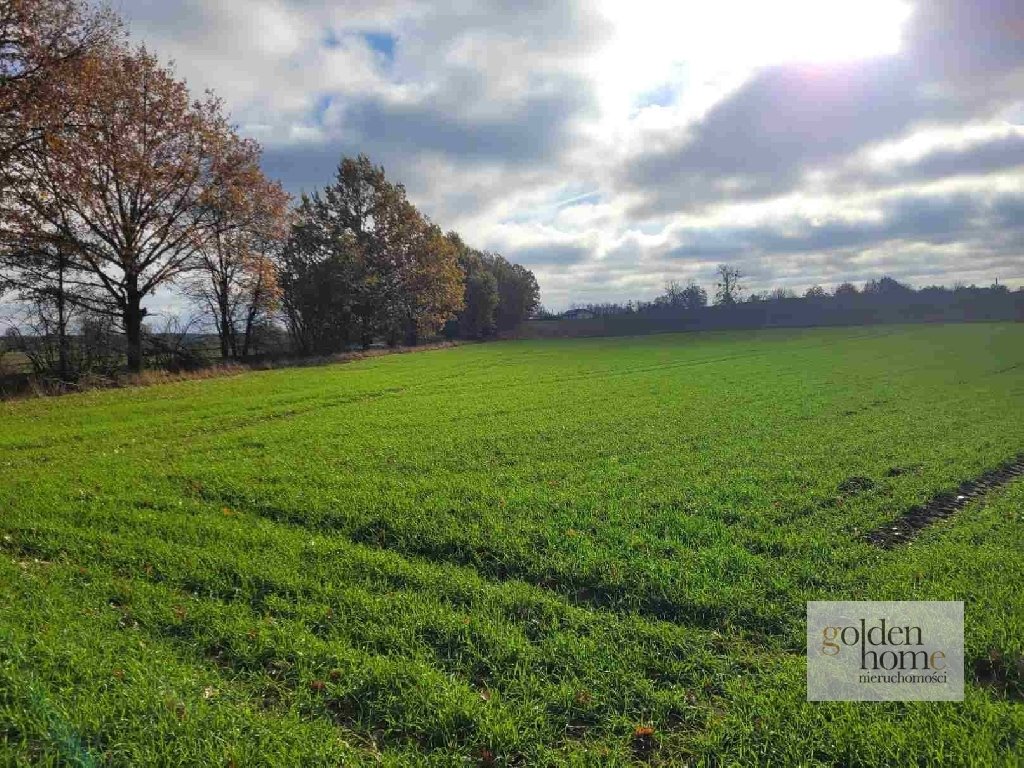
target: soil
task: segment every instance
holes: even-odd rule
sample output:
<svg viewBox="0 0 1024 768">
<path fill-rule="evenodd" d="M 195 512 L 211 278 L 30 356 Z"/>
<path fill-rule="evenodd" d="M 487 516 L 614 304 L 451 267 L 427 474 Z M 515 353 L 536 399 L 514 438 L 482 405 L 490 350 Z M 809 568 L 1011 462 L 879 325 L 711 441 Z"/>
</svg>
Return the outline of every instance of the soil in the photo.
<svg viewBox="0 0 1024 768">
<path fill-rule="evenodd" d="M 954 491 L 940 493 L 924 504 L 910 508 L 905 514 L 889 523 L 867 533 L 866 538 L 869 542 L 883 548 L 893 548 L 913 539 L 921 530 L 934 523 L 951 516 L 973 501 L 1024 475 L 1024 452 L 998 467 L 962 484 Z"/>
</svg>

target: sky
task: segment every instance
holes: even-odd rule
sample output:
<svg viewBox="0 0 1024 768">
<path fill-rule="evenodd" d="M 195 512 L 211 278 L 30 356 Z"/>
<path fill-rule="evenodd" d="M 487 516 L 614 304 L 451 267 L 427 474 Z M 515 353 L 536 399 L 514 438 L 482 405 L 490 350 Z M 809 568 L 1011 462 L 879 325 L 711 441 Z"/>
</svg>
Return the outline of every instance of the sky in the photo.
<svg viewBox="0 0 1024 768">
<path fill-rule="evenodd" d="M 499 252 L 534 269 L 549 310 L 581 303 L 654 298 L 669 280 L 695 280 L 712 289 L 717 263 L 737 265 L 749 290 L 860 282 L 886 274 L 915 285 L 966 283 L 1024 285 L 1024 4 L 1019 0 L 689 0 L 551 0 L 406 2 L 391 0 L 114 0 L 132 35 L 174 65 L 194 90 L 211 89 L 222 97 L 241 133 L 263 143 L 265 170 L 295 195 L 329 184 L 341 156 L 364 152 L 407 188 L 411 200 L 444 230 L 455 229 L 473 246 Z"/>
</svg>

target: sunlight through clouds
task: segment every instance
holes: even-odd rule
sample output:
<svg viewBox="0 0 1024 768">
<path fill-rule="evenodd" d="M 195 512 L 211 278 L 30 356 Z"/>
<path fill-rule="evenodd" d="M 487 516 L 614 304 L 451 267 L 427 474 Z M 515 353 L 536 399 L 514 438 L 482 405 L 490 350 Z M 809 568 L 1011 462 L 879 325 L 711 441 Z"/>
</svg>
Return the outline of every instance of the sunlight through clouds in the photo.
<svg viewBox="0 0 1024 768">
<path fill-rule="evenodd" d="M 666 278 L 710 280 L 710 259 L 681 257 L 691 243 L 742 243 L 734 255 L 768 287 L 775 274 L 792 281 L 801 259 L 808 261 L 808 284 L 825 280 L 805 246 L 819 247 L 833 283 L 859 276 L 864 252 L 896 264 L 905 252 L 931 267 L 921 280 L 950 283 L 966 270 L 964 259 L 1024 265 L 1024 256 L 1007 233 L 987 234 L 967 211 L 986 209 L 996 194 L 1007 212 L 1021 196 L 1023 138 L 1013 123 L 1023 114 L 1024 48 L 1006 35 L 1024 14 L 1003 0 L 724 0 L 676 3 L 630 0 L 443 3 L 303 0 L 165 0 L 121 0 L 133 34 L 176 62 L 194 87 L 211 87 L 224 97 L 237 123 L 266 146 L 265 168 L 295 193 L 325 184 L 342 154 L 367 153 L 407 186 L 412 200 L 445 228 L 456 228 L 477 246 L 499 250 L 536 269 L 546 304 L 556 309 L 574 301 L 645 298 L 655 295 Z M 934 260 L 925 260 L 938 220 L 919 213 L 949 204 L 963 212 L 959 248 L 934 245 Z M 859 226 L 856 248 L 823 240 L 836 220 Z M 997 275 L 1005 283 L 1024 282 L 1024 266 Z M 905 217 L 903 221 L 857 222 L 870 216 Z M 1001 226 L 1024 232 L 1024 222 L 1009 218 Z M 787 232 L 817 232 L 798 244 Z"/>
</svg>

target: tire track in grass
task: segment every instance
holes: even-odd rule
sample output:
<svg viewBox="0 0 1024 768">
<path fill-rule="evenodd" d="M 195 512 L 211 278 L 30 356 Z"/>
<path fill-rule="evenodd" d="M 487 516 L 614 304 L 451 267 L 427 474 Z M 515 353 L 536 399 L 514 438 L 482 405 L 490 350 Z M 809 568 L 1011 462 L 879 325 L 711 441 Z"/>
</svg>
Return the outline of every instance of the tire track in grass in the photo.
<svg viewBox="0 0 1024 768">
<path fill-rule="evenodd" d="M 283 709 L 299 707 L 306 717 L 326 718 L 350 735 L 369 741 L 380 738 L 388 748 L 412 747 L 427 752 L 445 753 L 454 743 L 460 749 L 493 742 L 504 729 L 491 727 L 498 720 L 508 726 L 525 718 L 516 705 L 521 691 L 515 689 L 491 702 L 490 683 L 478 690 L 472 679 L 456 682 L 460 664 L 428 661 L 410 657 L 393 658 L 346 638 L 323 636 L 300 615 L 279 617 L 287 629 L 267 630 L 266 613 L 237 593 L 195 601 L 173 579 L 161 580 L 144 570 L 133 578 L 131 597 L 108 607 L 124 615 L 117 627 L 141 632 L 152 641 L 168 648 L 177 659 L 222 681 L 211 690 L 219 690 L 228 680 L 249 698 L 257 710 L 275 717 Z M 644 669 L 640 673 L 664 693 L 667 687 L 686 697 L 673 704 L 666 699 L 647 695 L 642 683 L 632 693 L 637 699 L 631 719 L 638 722 L 658 709 L 666 732 L 700 730 L 696 723 L 711 709 L 698 701 L 696 691 L 709 698 L 722 696 L 711 678 L 676 678 Z M 596 700 L 577 701 L 565 735 L 554 730 L 538 735 L 538 746 L 560 750 L 587 732 L 614 745 L 616 704 L 607 700 L 608 688 L 598 686 Z M 387 694 L 397 681 L 433 692 L 426 695 L 433 703 L 423 711 L 445 711 L 460 717 L 463 725 L 454 732 L 448 730 L 450 720 L 440 715 L 415 727 L 395 729 L 395 722 L 413 722 L 406 705 Z M 539 700 L 553 712 L 561 712 L 558 681 L 544 682 L 552 661 L 539 657 L 531 662 L 544 698 Z M 100 581 L 115 580 L 122 568 L 111 563 L 89 561 L 90 574 Z M 52 559 L 69 574 L 85 567 L 68 554 Z M 513 754 L 528 750 L 530 739 L 520 738 L 503 746 Z M 604 679 L 580 677 L 585 692 Z M 507 682 L 492 688 L 499 695 Z M 601 627 L 587 625 L 584 635 Z M 563 627 L 558 632 L 580 630 Z"/>
<path fill-rule="evenodd" d="M 549 594 L 556 595 L 577 606 L 620 614 L 636 613 L 650 620 L 705 630 L 742 629 L 759 645 L 764 645 L 768 637 L 784 636 L 790 629 L 788 617 L 768 612 L 762 607 L 751 608 L 734 604 L 721 604 L 669 597 L 645 588 L 653 585 L 602 580 L 592 574 L 557 571 L 520 559 L 503 557 L 500 547 L 484 542 L 458 538 L 435 540 L 421 536 L 419 531 L 405 531 L 386 520 L 375 518 L 361 522 L 327 516 L 313 521 L 300 512 L 266 504 L 255 504 L 235 497 L 207 493 L 199 494 L 205 501 L 240 509 L 285 527 L 341 537 L 367 550 L 394 554 L 412 562 L 467 569 L 486 582 L 493 584 L 520 582 Z"/>
<path fill-rule="evenodd" d="M 155 551 L 147 554 L 127 546 L 114 556 L 98 547 L 83 551 L 69 550 L 60 543 L 33 535 L 32 540 L 0 542 L 0 553 L 9 553 L 17 560 L 75 569 L 85 567 L 111 577 L 131 573 L 132 584 L 154 591 L 173 592 L 180 606 L 196 602 L 249 611 L 262 618 L 286 605 L 305 606 L 291 618 L 304 622 L 314 617 L 308 628 L 309 635 L 325 641 L 331 634 L 322 616 L 351 615 L 366 608 L 365 600 L 375 597 L 395 602 L 391 610 L 402 616 L 417 617 L 417 612 L 400 604 L 422 593 L 430 593 L 442 611 L 449 611 L 454 621 L 478 611 L 491 615 L 496 606 L 502 626 L 519 630 L 523 643 L 539 647 L 566 633 L 586 638 L 602 633 L 615 635 L 625 619 L 635 636 L 660 644 L 656 637 L 664 634 L 668 644 L 652 654 L 653 664 L 637 666 L 637 676 L 658 684 L 666 679 L 656 660 L 679 650 L 676 644 L 692 641 L 707 642 L 717 656 L 729 649 L 747 656 L 763 653 L 764 648 L 740 639 L 725 640 L 719 635 L 694 628 L 654 621 L 641 615 L 633 617 L 578 604 L 541 589 L 530 595 L 507 591 L 503 583 L 494 583 L 465 568 L 473 581 L 454 592 L 426 590 L 425 586 L 439 578 L 452 585 L 452 567 L 421 563 L 393 552 L 378 552 L 347 541 L 337 542 L 341 549 L 324 551 L 318 560 L 309 561 L 310 571 L 296 581 L 282 581 L 279 574 L 262 573 L 238 565 L 218 574 L 209 574 L 200 563 L 200 550 L 190 548 L 185 571 L 174 571 Z M 337 553 L 348 551 L 357 558 L 344 567 L 355 580 L 332 588 L 317 567 L 333 561 Z M 459 668 L 446 665 L 444 652 L 453 649 L 450 640 L 427 630 L 420 639 L 438 653 L 437 659 L 447 675 L 455 674 Z M 97 542 L 103 538 L 82 529 L 81 541 Z M 125 616 L 130 626 L 136 618 L 129 607 Z M 464 630 L 457 624 L 460 633 L 476 634 L 477 626 Z M 362 650 L 378 646 L 363 639 Z M 109 606 L 121 611 L 126 607 L 119 602 Z M 436 625 L 429 622 L 420 628 L 429 630 Z M 140 570 L 140 558 L 150 561 Z M 227 583 L 216 584 L 230 573 Z"/>
<path fill-rule="evenodd" d="M 934 496 L 924 504 L 912 507 L 900 517 L 869 532 L 864 536 L 868 542 L 884 549 L 892 549 L 913 539 L 925 528 L 943 519 L 950 517 L 973 501 L 979 499 L 1024 475 L 1024 452 L 999 466 L 963 483 L 954 492 L 944 491 Z"/>
</svg>

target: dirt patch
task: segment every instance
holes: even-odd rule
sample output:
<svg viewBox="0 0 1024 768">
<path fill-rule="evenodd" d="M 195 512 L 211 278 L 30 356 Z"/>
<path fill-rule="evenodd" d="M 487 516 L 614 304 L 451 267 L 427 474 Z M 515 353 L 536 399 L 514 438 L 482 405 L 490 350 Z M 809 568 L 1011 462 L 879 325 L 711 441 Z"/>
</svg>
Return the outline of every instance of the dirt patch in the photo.
<svg viewBox="0 0 1024 768">
<path fill-rule="evenodd" d="M 886 473 L 886 477 L 892 478 L 902 476 L 908 474 L 916 473 L 920 469 L 920 465 L 913 465 L 911 466 L 895 466 L 890 468 Z"/>
<path fill-rule="evenodd" d="M 1024 475 L 1024 452 L 998 467 L 960 485 L 955 491 L 939 493 L 923 505 L 912 507 L 902 516 L 865 534 L 867 541 L 883 548 L 892 548 L 912 539 L 924 528 L 940 520 L 950 517 L 971 502 L 1000 487 Z"/>
<path fill-rule="evenodd" d="M 869 491 L 875 487 L 875 482 L 870 478 L 862 476 L 851 476 L 840 483 L 837 488 L 838 492 L 844 496 L 854 496 Z"/>
<path fill-rule="evenodd" d="M 976 659 L 971 665 L 975 682 L 980 686 L 993 691 L 1001 696 L 1014 701 L 1024 701 L 1024 656 L 1007 656 L 997 649 L 992 649 L 986 658 Z"/>
<path fill-rule="evenodd" d="M 643 761 L 650 761 L 658 749 L 659 743 L 656 737 L 654 728 L 649 726 L 637 726 L 634 731 L 631 743 L 632 750 L 636 758 Z"/>
</svg>

